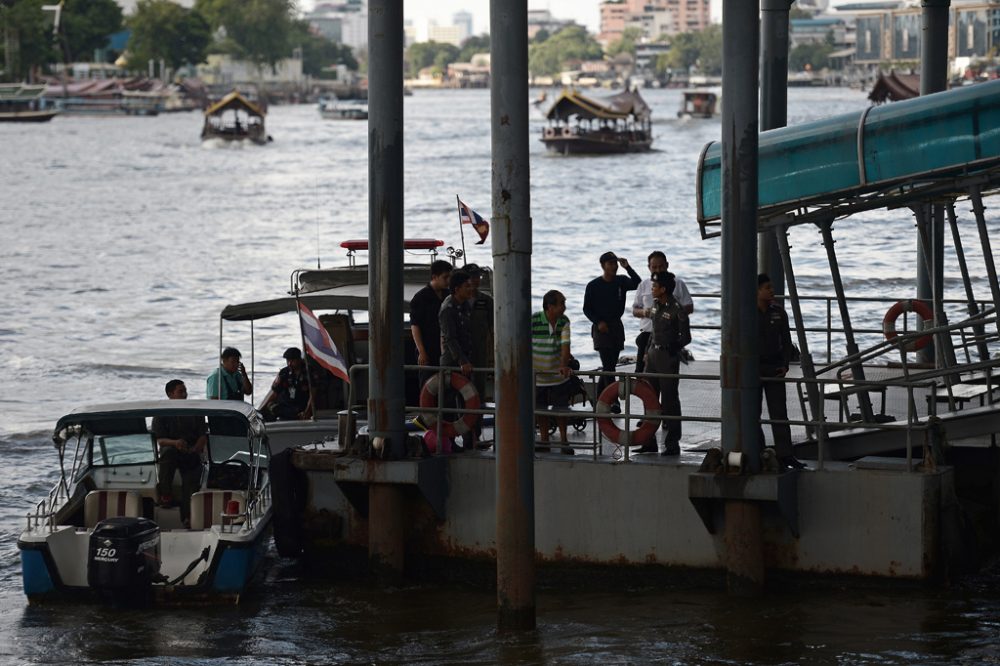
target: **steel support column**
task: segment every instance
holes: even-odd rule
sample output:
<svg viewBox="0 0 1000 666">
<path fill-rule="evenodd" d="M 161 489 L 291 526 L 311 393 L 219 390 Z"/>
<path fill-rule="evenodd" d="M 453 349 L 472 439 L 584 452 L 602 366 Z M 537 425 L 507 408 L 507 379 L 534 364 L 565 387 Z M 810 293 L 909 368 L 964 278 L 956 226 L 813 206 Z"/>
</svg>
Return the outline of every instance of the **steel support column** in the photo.
<svg viewBox="0 0 1000 666">
<path fill-rule="evenodd" d="M 980 191 L 977 186 L 970 193 L 970 199 L 973 205 L 973 211 L 976 218 L 978 231 L 982 248 L 987 275 L 996 314 L 1000 315 L 1000 285 L 994 256 L 992 252 L 989 231 L 985 218 L 985 209 Z M 996 325 L 1000 334 L 1000 318 L 998 318 Z"/>
<path fill-rule="evenodd" d="M 834 246 L 835 242 L 832 237 L 832 221 L 826 221 L 819 224 L 823 240 L 827 253 L 831 271 L 831 276 L 839 308 L 846 341 L 846 350 L 849 357 L 858 354 L 859 349 L 855 339 L 844 288 Z M 869 393 L 865 390 L 861 390 L 857 393 L 862 421 L 870 423 L 874 421 L 874 414 Z M 859 360 L 851 364 L 853 379 L 859 382 L 865 382 L 865 374 L 863 366 Z"/>
<path fill-rule="evenodd" d="M 920 96 L 946 90 L 948 75 L 948 36 L 950 0 L 922 0 L 921 70 L 920 83 Z M 936 204 L 931 207 L 930 218 L 930 259 L 925 259 L 918 249 L 917 284 L 917 297 L 939 305 L 943 298 L 943 278 L 945 225 L 943 206 Z M 918 352 L 918 357 L 927 362 L 934 361 L 936 351 L 932 345 Z M 938 308 L 934 307 L 935 327 L 944 323 L 937 320 Z"/>
<path fill-rule="evenodd" d="M 724 453 L 743 452 L 746 473 L 758 473 L 761 467 L 759 433 L 760 411 L 756 293 L 757 279 L 758 129 L 759 2 L 755 0 L 723 0 L 722 184 L 721 259 L 722 351 L 720 361 L 722 433 L 722 445 Z M 725 508 L 725 530 L 727 585 L 732 594 L 754 594 L 762 589 L 764 577 L 759 505 L 730 499 Z"/>
<path fill-rule="evenodd" d="M 401 459 L 405 454 L 403 347 L 400 343 L 403 335 L 403 243 L 404 229 L 403 206 L 403 0 L 371 0 L 369 8 L 369 248 L 370 357 L 368 416 L 372 438 L 381 437 L 386 445 L 382 455 L 391 459 Z M 371 485 L 370 489 L 369 554 L 373 569 L 401 573 L 403 564 L 403 507 L 402 488 L 391 485 Z"/>
<path fill-rule="evenodd" d="M 761 4 L 760 127 L 761 131 L 784 127 L 787 123 L 787 95 L 789 32 L 789 13 L 794 0 L 762 0 Z M 785 281 L 782 258 L 779 254 L 777 235 L 779 229 L 760 232 L 758 236 L 758 270 L 769 275 L 777 295 L 785 294 Z"/>
<path fill-rule="evenodd" d="M 971 317 L 975 317 L 980 311 L 976 301 L 960 232 L 955 211 L 955 204 L 953 200 L 946 208 L 948 222 L 952 232 L 953 244 L 962 279 L 967 301 L 967 311 Z M 984 338 L 985 330 L 984 325 L 973 325 L 973 332 L 977 339 L 976 344 L 977 351 L 980 361 L 987 361 L 989 357 L 989 351 Z"/>
<path fill-rule="evenodd" d="M 534 489 L 534 389 L 530 336 L 531 296 L 531 260 L 530 175 L 529 162 L 527 0 L 490 0 L 491 68 L 492 240 L 494 267 L 494 290 L 496 390 L 496 419 L 497 497 L 496 520 L 498 629 L 502 631 L 532 630 L 536 625 L 535 592 Z"/>
</svg>

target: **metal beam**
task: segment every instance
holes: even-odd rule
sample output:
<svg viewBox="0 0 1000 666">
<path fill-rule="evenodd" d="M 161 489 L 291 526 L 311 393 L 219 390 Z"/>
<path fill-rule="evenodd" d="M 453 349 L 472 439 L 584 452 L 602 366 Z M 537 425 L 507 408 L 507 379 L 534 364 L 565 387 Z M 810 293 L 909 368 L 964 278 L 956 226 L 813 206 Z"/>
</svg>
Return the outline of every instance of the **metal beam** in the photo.
<svg viewBox="0 0 1000 666">
<path fill-rule="evenodd" d="M 530 169 L 529 162 L 527 0 L 490 0 L 491 68 L 492 219 L 493 231 L 496 398 L 497 509 L 496 516 L 498 629 L 502 631 L 534 630 L 536 623 L 535 597 L 534 482 L 534 384 L 530 337 L 531 267 Z"/>
</svg>

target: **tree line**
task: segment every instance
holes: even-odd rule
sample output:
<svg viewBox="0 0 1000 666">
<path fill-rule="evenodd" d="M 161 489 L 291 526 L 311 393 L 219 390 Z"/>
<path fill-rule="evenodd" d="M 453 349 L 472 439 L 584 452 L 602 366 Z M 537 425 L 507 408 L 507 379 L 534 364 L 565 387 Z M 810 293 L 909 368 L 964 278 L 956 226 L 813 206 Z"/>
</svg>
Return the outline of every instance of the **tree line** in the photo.
<svg viewBox="0 0 1000 666">
<path fill-rule="evenodd" d="M 192 9 L 185 8 L 169 0 L 139 0 L 135 12 L 126 18 L 114 0 L 65 0 L 58 32 L 53 32 L 53 12 L 41 8 L 53 0 L 0 0 L 0 9 L 5 47 L 1 53 L 4 77 L 9 80 L 23 80 L 49 70 L 52 63 L 90 60 L 95 50 L 107 49 L 111 35 L 127 27 L 131 32 L 125 51 L 128 69 L 145 71 L 148 61 L 163 61 L 172 69 L 203 63 L 209 53 L 224 53 L 262 67 L 273 66 L 298 48 L 302 50 L 304 74 L 323 77 L 325 68 L 340 64 L 357 71 L 359 64 L 350 47 L 334 43 L 312 32 L 308 22 L 297 18 L 295 0 L 196 0 Z"/>
</svg>

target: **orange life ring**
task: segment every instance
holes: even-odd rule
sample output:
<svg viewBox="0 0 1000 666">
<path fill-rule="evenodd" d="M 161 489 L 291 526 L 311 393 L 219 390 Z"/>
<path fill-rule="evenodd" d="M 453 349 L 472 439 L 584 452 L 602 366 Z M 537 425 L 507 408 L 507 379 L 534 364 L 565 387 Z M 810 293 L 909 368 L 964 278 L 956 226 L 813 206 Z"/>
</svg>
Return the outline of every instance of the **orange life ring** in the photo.
<svg viewBox="0 0 1000 666">
<path fill-rule="evenodd" d="M 913 312 L 920 316 L 925 323 L 933 323 L 933 312 L 924 300 L 908 299 L 896 302 L 887 312 L 883 320 L 883 330 L 886 340 L 890 341 L 897 337 L 895 322 L 902 313 Z M 925 348 L 931 341 L 931 335 L 925 335 L 906 344 L 902 350 L 908 352 Z"/>
<path fill-rule="evenodd" d="M 466 409 L 481 409 L 481 399 L 474 385 L 469 378 L 458 372 L 448 372 L 451 388 L 461 394 Z M 469 413 L 450 421 L 442 418 L 441 429 L 441 434 L 452 438 L 469 433 L 475 426 L 479 418 L 479 414 Z M 421 407 L 429 408 L 438 407 L 439 380 L 440 374 L 434 374 L 422 387 L 419 403 Z M 421 420 L 431 429 L 437 422 L 437 415 L 433 413 L 422 413 Z"/>
<path fill-rule="evenodd" d="M 598 426 L 602 434 L 609 440 L 617 444 L 626 446 L 645 442 L 654 437 L 659 424 L 659 420 L 642 420 L 635 431 L 625 431 L 619 428 L 609 416 L 597 418 Z M 645 415 L 661 415 L 661 410 L 657 394 L 650 383 L 639 378 L 631 383 L 631 394 L 639 398 L 643 404 Z M 605 388 L 600 395 L 596 407 L 596 413 L 601 414 L 609 414 L 611 405 L 618 400 L 619 382 L 616 381 Z"/>
</svg>

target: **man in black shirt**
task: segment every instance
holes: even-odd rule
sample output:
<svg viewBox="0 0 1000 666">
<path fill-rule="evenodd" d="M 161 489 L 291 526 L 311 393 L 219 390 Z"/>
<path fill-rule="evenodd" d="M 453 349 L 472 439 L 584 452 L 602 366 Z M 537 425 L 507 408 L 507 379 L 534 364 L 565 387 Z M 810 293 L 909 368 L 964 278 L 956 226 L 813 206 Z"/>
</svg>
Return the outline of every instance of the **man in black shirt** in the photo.
<svg viewBox="0 0 1000 666">
<path fill-rule="evenodd" d="M 602 369 L 606 372 L 614 372 L 620 351 L 624 348 L 625 334 L 621 319 L 624 311 L 627 291 L 634 290 L 641 284 L 641 278 L 631 267 L 627 259 L 617 257 L 614 253 L 609 251 L 600 256 L 602 275 L 589 283 L 586 288 L 583 308 L 585 316 L 592 322 L 591 331 L 595 350 L 600 354 Z M 610 376 L 600 378 L 598 385 L 598 394 L 615 380 Z M 619 264 L 627 271 L 628 277 L 617 275 Z M 616 402 L 612 408 L 613 412 L 617 406 Z"/>
<path fill-rule="evenodd" d="M 783 309 L 774 302 L 775 296 L 770 278 L 761 272 L 758 277 L 757 301 L 759 350 L 759 374 L 761 378 L 760 405 L 766 399 L 769 419 L 788 421 L 785 383 L 765 380 L 786 376 L 792 356 L 792 346 L 787 315 Z M 802 469 L 806 466 L 793 455 L 790 428 L 788 424 L 772 423 L 771 428 L 774 441 L 774 451 L 782 468 Z M 764 433 L 761 427 L 759 437 L 763 449 Z"/>
<path fill-rule="evenodd" d="M 182 485 L 182 495 L 179 502 L 182 521 L 187 525 L 190 511 L 190 496 L 200 487 L 202 466 L 201 457 L 207 443 L 207 428 L 203 416 L 158 416 L 153 418 L 151 428 L 157 443 L 159 451 L 157 492 L 160 506 L 171 506 L 175 504 L 172 495 L 173 479 L 176 471 L 180 470 Z M 168 382 L 165 387 L 166 394 L 170 400 L 184 400 L 188 397 L 186 387 L 181 380 L 175 379 Z"/>
<path fill-rule="evenodd" d="M 411 334 L 416 347 L 418 364 L 424 366 L 439 366 L 441 357 L 439 315 L 442 303 L 447 295 L 452 266 L 448 261 L 436 260 L 431 265 L 431 281 L 413 296 L 410 303 L 410 312 Z M 432 376 L 433 372 L 420 372 L 421 386 Z"/>
<path fill-rule="evenodd" d="M 301 350 L 296 347 L 290 347 L 282 354 L 286 361 L 286 367 L 280 370 L 272 385 L 270 392 L 259 409 L 267 421 L 282 420 L 300 420 L 310 418 L 313 412 L 313 401 L 310 389 L 310 378 L 307 374 L 306 364 L 303 359 Z"/>
</svg>

